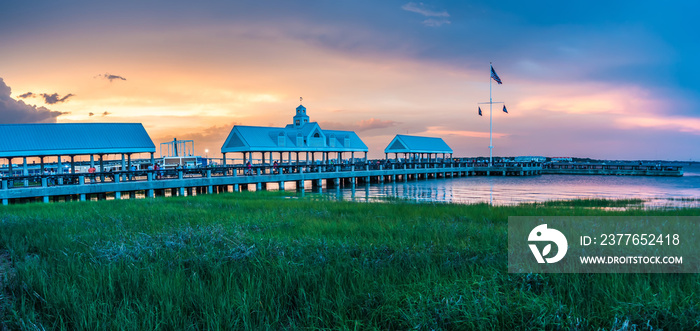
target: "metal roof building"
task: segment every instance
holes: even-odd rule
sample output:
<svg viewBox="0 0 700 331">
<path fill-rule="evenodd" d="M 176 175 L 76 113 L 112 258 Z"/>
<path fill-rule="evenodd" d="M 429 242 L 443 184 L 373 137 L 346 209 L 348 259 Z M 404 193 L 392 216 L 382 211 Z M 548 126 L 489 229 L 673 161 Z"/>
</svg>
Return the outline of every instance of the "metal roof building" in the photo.
<svg viewBox="0 0 700 331">
<path fill-rule="evenodd" d="M 55 124 L 10 124 L 0 125 L 0 157 L 20 157 L 43 156 L 72 155 L 139 153 L 147 152 L 151 153 L 155 152 L 155 146 L 141 123 L 81 123 Z"/>
<path fill-rule="evenodd" d="M 141 123 L 53 123 L 49 124 L 0 124 L 0 158 L 8 158 L 11 173 L 13 158 L 23 158 L 26 170 L 26 157 L 37 157 L 41 159 L 43 172 L 44 157 L 55 157 L 60 165 L 64 156 L 71 156 L 71 168 L 74 173 L 73 156 L 90 155 L 92 164 L 94 155 L 99 155 L 102 163 L 102 155 L 121 154 L 124 161 L 124 154 L 130 156 L 135 153 L 151 153 L 151 160 L 155 151 L 155 146 Z M 59 166 L 59 172 L 63 169 Z"/>
<path fill-rule="evenodd" d="M 329 130 L 324 130 L 315 122 L 309 122 L 309 118 L 306 114 L 306 108 L 301 105 L 296 108 L 296 114 L 293 118 L 293 124 L 282 127 L 234 126 L 220 150 L 224 156 L 224 163 L 226 153 L 242 153 L 244 163 L 248 160 L 252 160 L 252 153 L 262 153 L 263 164 L 265 160 L 265 156 L 268 152 L 272 162 L 274 152 L 279 153 L 279 160 L 284 161 L 283 152 L 288 154 L 288 162 L 292 159 L 291 153 L 295 153 L 297 162 L 299 161 L 299 153 L 310 154 L 313 159 L 316 152 L 322 152 L 324 162 L 328 159 L 328 153 L 336 153 L 340 161 L 342 154 L 349 152 L 354 159 L 354 152 L 365 152 L 365 158 L 368 148 L 355 132 L 351 131 Z"/>
<path fill-rule="evenodd" d="M 389 153 L 394 153 L 397 159 L 399 154 L 404 154 L 408 159 L 410 155 L 412 159 L 422 159 L 423 154 L 427 154 L 429 160 L 433 154 L 443 154 L 443 159 L 446 154 L 452 154 L 453 150 L 446 144 L 442 138 L 405 135 L 396 135 L 385 149 L 385 156 L 388 158 Z"/>
</svg>

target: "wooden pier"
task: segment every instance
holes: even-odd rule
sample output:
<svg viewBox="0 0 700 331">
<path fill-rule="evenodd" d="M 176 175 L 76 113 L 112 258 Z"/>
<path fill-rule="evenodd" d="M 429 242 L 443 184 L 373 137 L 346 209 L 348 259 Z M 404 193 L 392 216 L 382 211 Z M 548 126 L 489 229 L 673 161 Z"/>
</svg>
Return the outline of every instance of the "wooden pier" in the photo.
<svg viewBox="0 0 700 331">
<path fill-rule="evenodd" d="M 90 174 L 83 173 L 75 174 L 47 175 L 3 178 L 0 190 L 0 198 L 5 205 L 18 202 L 43 201 L 42 202 L 99 199 L 112 198 L 116 199 L 141 197 L 152 198 L 158 196 L 182 196 L 247 190 L 251 184 L 258 190 L 265 190 L 270 183 L 283 191 L 287 182 L 294 182 L 296 189 L 304 189 L 308 183 L 314 187 L 329 187 L 384 182 L 432 179 L 482 175 L 489 176 L 531 176 L 541 174 L 542 169 L 539 164 L 528 164 L 495 166 L 491 167 L 459 162 L 391 163 L 364 163 L 333 165 L 259 165 L 248 168 L 242 165 L 231 165 L 223 167 L 165 170 L 118 171 Z"/>
<path fill-rule="evenodd" d="M 556 174 L 579 175 L 615 175 L 638 176 L 667 176 L 678 177 L 683 176 L 683 170 L 682 166 L 675 165 L 635 163 L 564 163 L 557 162 L 553 163 L 543 164 L 542 174 Z"/>
</svg>

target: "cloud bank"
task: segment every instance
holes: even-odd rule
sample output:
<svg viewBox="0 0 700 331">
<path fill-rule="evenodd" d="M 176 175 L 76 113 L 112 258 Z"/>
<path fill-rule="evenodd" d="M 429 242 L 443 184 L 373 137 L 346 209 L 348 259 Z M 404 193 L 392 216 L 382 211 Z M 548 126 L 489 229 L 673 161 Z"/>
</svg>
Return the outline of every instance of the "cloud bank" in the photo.
<svg viewBox="0 0 700 331">
<path fill-rule="evenodd" d="M 5 84 L 4 80 L 0 76 L 0 124 L 34 123 L 55 123 L 57 117 L 65 113 L 62 112 L 52 111 L 45 107 L 40 107 L 29 105 L 20 100 L 16 100 L 10 97 L 11 93 L 11 88 Z"/>
</svg>

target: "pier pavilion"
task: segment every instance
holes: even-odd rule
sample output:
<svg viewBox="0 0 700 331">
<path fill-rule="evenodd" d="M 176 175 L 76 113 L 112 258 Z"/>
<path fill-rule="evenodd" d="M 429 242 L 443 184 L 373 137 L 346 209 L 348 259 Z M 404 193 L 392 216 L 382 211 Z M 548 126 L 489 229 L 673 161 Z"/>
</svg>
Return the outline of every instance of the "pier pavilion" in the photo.
<svg viewBox="0 0 700 331">
<path fill-rule="evenodd" d="M 398 159 L 399 154 L 404 154 L 404 160 L 410 160 L 416 162 L 420 162 L 426 160 L 429 162 L 437 158 L 439 154 L 442 154 L 443 161 L 449 154 L 449 158 L 452 158 L 453 150 L 446 144 L 442 138 L 420 136 L 402 135 L 396 135 L 385 149 L 385 159 L 388 159 L 390 153 L 394 153 L 395 159 Z"/>
<path fill-rule="evenodd" d="M 56 159 L 56 171 L 59 175 L 64 173 L 64 157 L 69 157 L 70 173 L 75 173 L 75 157 L 90 155 L 90 166 L 95 166 L 94 155 L 99 157 L 99 172 L 103 169 L 103 159 L 105 155 L 122 155 L 122 169 L 131 164 L 131 155 L 139 153 L 150 153 L 152 163 L 155 146 L 141 123 L 54 123 L 50 124 L 8 124 L 0 125 L 0 158 L 8 159 L 7 177 L 14 177 L 13 160 L 22 158 L 23 162 L 21 176 L 28 176 L 27 158 L 39 158 L 41 167 L 40 172 L 44 173 L 46 159 Z"/>
<path fill-rule="evenodd" d="M 355 162 L 355 153 L 364 152 L 363 158 L 366 162 L 368 148 L 354 131 L 324 130 L 315 122 L 310 122 L 304 106 L 296 107 L 296 113 L 292 120 L 292 124 L 282 127 L 234 126 L 221 149 L 223 156 L 223 163 L 225 167 L 227 160 L 226 155 L 232 153 L 242 153 L 242 164 L 249 162 L 254 163 L 254 152 L 261 155 L 260 164 L 272 164 L 275 160 L 282 164 L 300 164 L 300 153 L 303 157 L 303 163 L 320 164 L 343 163 L 347 161 L 344 157 L 350 156 L 350 164 Z M 320 153 L 320 160 L 316 159 L 316 153 Z M 332 160 L 330 156 L 336 156 Z"/>
</svg>

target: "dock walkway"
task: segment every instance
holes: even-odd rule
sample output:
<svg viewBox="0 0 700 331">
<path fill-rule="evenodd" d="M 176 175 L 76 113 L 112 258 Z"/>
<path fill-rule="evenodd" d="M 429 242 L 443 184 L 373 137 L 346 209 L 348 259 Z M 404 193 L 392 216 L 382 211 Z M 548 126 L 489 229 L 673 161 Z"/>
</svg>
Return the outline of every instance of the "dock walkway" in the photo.
<svg viewBox="0 0 700 331">
<path fill-rule="evenodd" d="M 294 182 L 297 189 L 303 189 L 308 182 L 315 187 L 320 187 L 325 183 L 327 187 L 365 183 L 401 181 L 436 178 L 449 178 L 480 175 L 507 176 L 526 176 L 541 175 L 542 168 L 540 164 L 503 164 L 490 167 L 472 163 L 444 162 L 392 163 L 363 163 L 332 165 L 288 164 L 276 166 L 272 165 L 258 165 L 247 168 L 242 165 L 232 165 L 220 167 L 166 170 L 151 170 L 104 172 L 91 174 L 82 173 L 76 174 L 49 175 L 3 178 L 0 190 L 0 198 L 4 205 L 15 202 L 38 201 L 48 202 L 66 200 L 106 199 L 107 195 L 119 200 L 124 195 L 134 199 L 138 193 L 148 198 L 159 196 L 166 196 L 166 191 L 172 196 L 215 193 L 246 190 L 249 185 L 255 185 L 255 190 L 263 190 L 271 183 L 283 190 L 286 182 Z"/>
<path fill-rule="evenodd" d="M 669 176 L 678 177 L 683 176 L 683 170 L 682 166 L 674 165 L 627 163 L 622 163 L 618 162 L 612 163 L 561 163 L 557 162 L 543 165 L 542 174 L 557 174 L 580 175 L 615 175 L 638 176 Z"/>
</svg>

